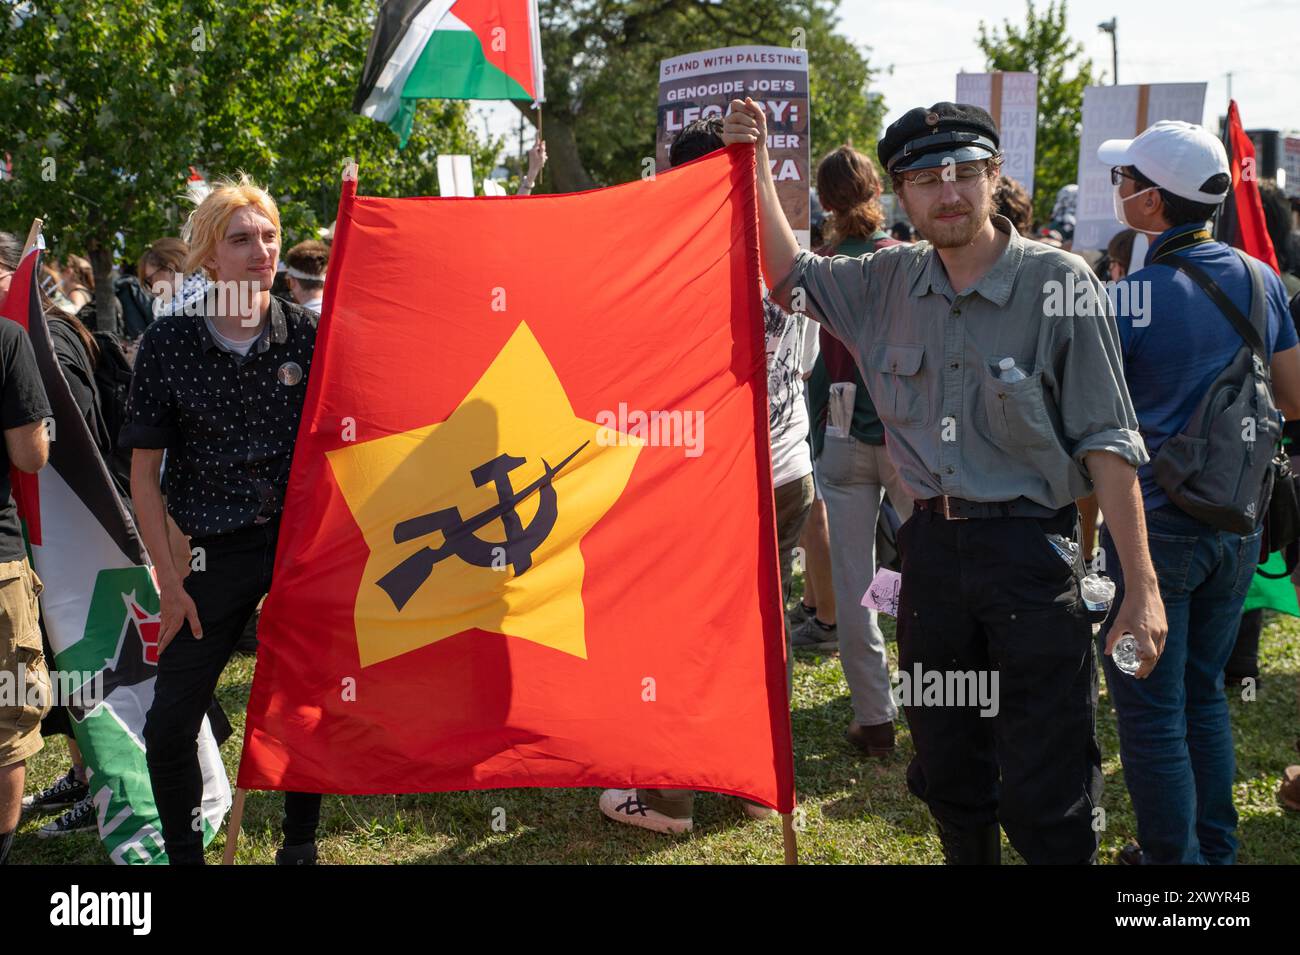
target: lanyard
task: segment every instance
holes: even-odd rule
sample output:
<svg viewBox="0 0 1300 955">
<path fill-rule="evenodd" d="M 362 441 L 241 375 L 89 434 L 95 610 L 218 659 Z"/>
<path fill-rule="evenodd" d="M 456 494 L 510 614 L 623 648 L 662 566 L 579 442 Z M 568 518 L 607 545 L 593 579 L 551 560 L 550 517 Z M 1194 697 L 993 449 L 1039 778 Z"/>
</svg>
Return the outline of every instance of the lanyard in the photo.
<svg viewBox="0 0 1300 955">
<path fill-rule="evenodd" d="M 1151 257 L 1152 264 L 1159 262 L 1164 256 L 1177 253 L 1197 245 L 1213 241 L 1211 233 L 1205 227 L 1193 231 L 1172 237 L 1161 244 Z"/>
</svg>

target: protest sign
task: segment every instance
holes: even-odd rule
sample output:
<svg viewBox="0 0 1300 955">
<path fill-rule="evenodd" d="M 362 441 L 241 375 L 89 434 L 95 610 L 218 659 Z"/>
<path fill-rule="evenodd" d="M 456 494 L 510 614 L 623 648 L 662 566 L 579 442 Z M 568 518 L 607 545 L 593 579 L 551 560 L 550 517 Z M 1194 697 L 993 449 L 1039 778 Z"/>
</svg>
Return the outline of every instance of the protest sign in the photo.
<svg viewBox="0 0 1300 955">
<path fill-rule="evenodd" d="M 752 97 L 767 113 L 769 160 L 781 204 L 801 246 L 808 247 L 810 231 L 809 187 L 810 183 L 807 51 L 798 48 L 743 46 L 693 53 L 661 60 L 656 155 L 656 171 L 669 168 L 669 147 L 676 134 L 693 120 L 725 115 L 731 100 Z"/>
<path fill-rule="evenodd" d="M 1300 134 L 1283 137 L 1281 153 L 1279 160 L 1279 168 L 1284 171 L 1284 178 L 1283 189 L 1287 196 L 1294 198 L 1300 198 Z"/>
<path fill-rule="evenodd" d="M 1198 124 L 1202 121 L 1206 83 L 1168 83 L 1119 86 L 1089 86 L 1084 92 L 1081 144 L 1079 153 L 1077 218 L 1073 242 L 1074 251 L 1104 249 L 1110 238 L 1122 228 L 1114 214 L 1110 169 L 1097 156 L 1098 147 L 1108 139 L 1132 139 L 1158 120 L 1180 120 Z"/>
<path fill-rule="evenodd" d="M 1032 196 L 1034 189 L 1034 174 L 1037 114 L 1037 75 L 1025 72 L 959 73 L 956 79 L 956 102 L 979 106 L 990 113 L 999 129 L 1000 143 L 1004 156 L 1002 171 L 1004 175 L 1019 182 Z"/>
</svg>

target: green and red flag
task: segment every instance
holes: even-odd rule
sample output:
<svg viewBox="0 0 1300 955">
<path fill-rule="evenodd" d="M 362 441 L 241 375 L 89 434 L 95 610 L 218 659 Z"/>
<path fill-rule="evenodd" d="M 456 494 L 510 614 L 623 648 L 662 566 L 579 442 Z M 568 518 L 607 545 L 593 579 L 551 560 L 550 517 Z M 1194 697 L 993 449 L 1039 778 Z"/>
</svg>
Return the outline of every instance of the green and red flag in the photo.
<svg viewBox="0 0 1300 955">
<path fill-rule="evenodd" d="M 42 618 L 54 656 L 51 678 L 71 716 L 74 733 L 85 760 L 100 836 L 114 863 L 163 863 L 167 858 L 145 758 L 142 729 L 152 698 L 158 663 L 159 599 L 152 571 L 129 512 L 117 491 L 63 374 L 42 309 L 37 282 L 40 242 L 25 255 L 0 314 L 27 328 L 52 412 L 49 463 L 14 487 L 15 499 L 25 525 L 33 566 L 46 587 L 40 598 Z M 206 717 L 197 742 L 204 784 L 202 814 L 205 844 L 211 841 L 231 804 L 230 788 L 211 728 Z"/>
<path fill-rule="evenodd" d="M 793 772 L 771 469 L 752 148 L 733 147 L 646 181 L 572 195 L 518 199 L 363 198 L 345 181 L 319 338 L 295 452 L 249 706 L 240 787 L 360 794 L 540 786 L 654 786 L 719 791 L 791 811 Z M 600 236 L 598 251 L 572 237 Z"/>
<path fill-rule="evenodd" d="M 422 99 L 524 100 L 539 104 L 544 98 L 539 19 L 536 0 L 386 0 L 382 3 L 354 102 L 355 111 L 390 125 L 405 145 L 411 129 L 416 104 Z"/>
</svg>

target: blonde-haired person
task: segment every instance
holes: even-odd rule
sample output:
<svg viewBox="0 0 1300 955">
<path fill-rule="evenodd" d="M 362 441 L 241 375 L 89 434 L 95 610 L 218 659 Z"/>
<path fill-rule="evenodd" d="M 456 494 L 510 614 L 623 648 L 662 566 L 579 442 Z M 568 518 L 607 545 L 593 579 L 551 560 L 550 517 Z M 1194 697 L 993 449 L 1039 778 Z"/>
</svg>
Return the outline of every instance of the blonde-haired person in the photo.
<svg viewBox="0 0 1300 955">
<path fill-rule="evenodd" d="M 133 449 L 131 488 L 141 535 L 153 558 L 161 595 L 160 655 L 153 702 L 145 724 L 146 754 L 168 854 L 173 864 L 203 864 L 202 833 L 192 829 L 193 812 L 203 795 L 195 740 L 221 673 L 251 615 L 268 590 L 289 471 L 316 335 L 316 315 L 269 295 L 280 251 L 280 219 L 274 200 L 247 177 L 218 184 L 192 214 L 186 229 L 189 246 L 182 270 L 200 271 L 218 285 L 218 293 L 204 296 L 200 315 L 174 314 L 156 319 L 144 332 L 119 444 Z M 285 793 L 284 846 L 275 857 L 278 864 L 315 864 L 319 795 Z M 191 573 L 189 562 L 170 547 L 166 521 L 169 512 L 194 548 L 203 548 L 205 569 Z M 166 502 L 160 480 L 165 453 Z"/>
<path fill-rule="evenodd" d="M 876 572 L 876 532 L 885 493 L 903 521 L 912 513 L 912 501 L 885 449 L 883 426 L 852 356 L 840 341 L 822 328 L 819 356 L 809 382 L 813 452 L 830 528 L 830 558 L 837 616 L 834 625 L 815 616 L 794 633 L 794 646 L 838 646 L 854 712 L 845 737 L 867 756 L 885 758 L 893 753 L 897 707 L 893 698 L 885 642 L 875 612 L 860 604 Z M 884 214 L 879 202 L 883 186 L 872 159 L 846 144 L 824 157 L 815 172 L 818 196 L 829 217 L 829 255 L 861 256 L 901 243 L 883 230 Z"/>
</svg>

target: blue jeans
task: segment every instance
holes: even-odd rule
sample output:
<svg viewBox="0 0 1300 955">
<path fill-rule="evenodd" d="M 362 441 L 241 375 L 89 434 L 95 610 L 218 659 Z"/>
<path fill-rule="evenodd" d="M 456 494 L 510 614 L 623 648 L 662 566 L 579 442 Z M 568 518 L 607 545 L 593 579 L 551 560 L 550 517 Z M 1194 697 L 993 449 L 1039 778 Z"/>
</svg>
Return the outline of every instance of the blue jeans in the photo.
<svg viewBox="0 0 1300 955">
<path fill-rule="evenodd" d="M 1102 657 L 1109 691 L 1117 713 L 1122 764 L 1138 823 L 1138 835 L 1145 862 L 1160 864 L 1231 864 L 1235 861 L 1237 813 L 1232 801 L 1235 761 L 1227 700 L 1222 687 L 1222 675 L 1238 632 L 1244 600 L 1259 557 L 1260 531 L 1244 536 L 1218 531 L 1169 505 L 1146 512 L 1148 547 L 1157 575 L 1169 627 L 1164 653 L 1150 676 L 1142 681 L 1119 672 L 1108 655 Z M 1103 530 L 1102 541 L 1107 572 L 1117 583 L 1116 609 L 1124 595 L 1123 577 L 1113 539 Z M 1100 632 L 1100 648 L 1104 648 L 1111 624 L 1109 619 Z"/>
</svg>

